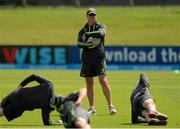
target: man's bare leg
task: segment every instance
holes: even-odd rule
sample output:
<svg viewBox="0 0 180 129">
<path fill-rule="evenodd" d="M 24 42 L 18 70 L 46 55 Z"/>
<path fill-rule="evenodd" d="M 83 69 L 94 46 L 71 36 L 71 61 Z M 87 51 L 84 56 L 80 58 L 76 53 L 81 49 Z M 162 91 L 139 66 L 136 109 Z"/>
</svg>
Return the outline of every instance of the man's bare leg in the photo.
<svg viewBox="0 0 180 129">
<path fill-rule="evenodd" d="M 150 98 L 148 99 L 143 102 L 143 106 L 146 110 L 147 108 L 147 110 L 149 113 L 152 112 L 156 112 L 156 107 L 155 103 L 153 99 Z"/>
<path fill-rule="evenodd" d="M 148 123 L 150 121 L 149 112 L 146 110 L 145 109 L 142 113 L 142 115 L 146 120 Z"/>
<path fill-rule="evenodd" d="M 157 111 L 156 106 L 156 105 L 153 99 L 149 98 L 150 99 L 145 100 L 143 104 L 143 107 L 146 108 L 149 114 L 149 117 L 152 118 L 156 118 L 162 120 L 166 120 L 167 118 L 167 116 L 166 115 L 161 113 Z"/>
<path fill-rule="evenodd" d="M 103 75 L 100 75 L 99 78 L 100 83 L 102 87 L 104 95 L 106 99 L 109 106 L 113 104 L 112 103 L 111 90 L 110 85 L 109 85 L 107 76 Z"/>
<path fill-rule="evenodd" d="M 86 81 L 87 91 L 87 95 L 89 102 L 90 107 L 94 108 L 94 94 L 93 85 L 94 81 L 93 83 L 93 77 L 86 77 Z"/>
<path fill-rule="evenodd" d="M 80 117 L 79 117 L 75 119 L 75 124 L 77 128 L 88 129 L 90 129 L 92 127 L 85 121 L 86 120 Z"/>
<path fill-rule="evenodd" d="M 99 77 L 99 81 L 102 87 L 104 95 L 108 104 L 110 113 L 112 115 L 116 113 L 116 110 L 112 103 L 112 97 L 111 88 L 108 82 L 108 77 L 105 75 L 100 75 Z"/>
<path fill-rule="evenodd" d="M 146 119 L 149 125 L 166 125 L 167 123 L 166 118 L 167 120 L 167 116 L 158 112 L 156 108 L 156 105 L 153 99 L 150 98 L 146 100 L 143 102 L 143 107 L 147 109 L 143 111 L 142 114 Z"/>
<path fill-rule="evenodd" d="M 88 112 L 90 114 L 96 114 L 96 111 L 94 107 L 94 91 L 93 86 L 94 82 L 93 77 L 87 77 L 85 78 L 86 82 L 87 90 L 87 95 L 89 102 L 90 109 L 89 107 Z"/>
</svg>

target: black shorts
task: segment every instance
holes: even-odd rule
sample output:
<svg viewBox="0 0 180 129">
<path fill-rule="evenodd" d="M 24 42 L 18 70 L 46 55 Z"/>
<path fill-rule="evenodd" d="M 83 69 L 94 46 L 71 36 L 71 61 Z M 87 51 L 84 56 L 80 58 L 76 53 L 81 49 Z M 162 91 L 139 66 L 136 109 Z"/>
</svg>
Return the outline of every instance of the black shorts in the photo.
<svg viewBox="0 0 180 129">
<path fill-rule="evenodd" d="M 80 76 L 85 77 L 93 77 L 101 75 L 106 75 L 106 64 L 105 60 L 101 60 L 103 61 L 91 62 L 84 62 L 80 65 L 82 65 L 81 67 L 81 71 Z"/>
<path fill-rule="evenodd" d="M 21 116 L 24 111 L 20 109 L 22 108 L 21 107 L 20 104 L 18 100 L 18 96 L 16 91 L 14 91 L 12 92 L 2 100 L 1 105 L 3 109 L 3 112 L 7 120 L 10 121 L 20 116 Z"/>
<path fill-rule="evenodd" d="M 154 99 L 153 98 L 150 94 L 142 94 L 144 95 L 138 96 L 134 101 L 133 103 L 134 107 L 133 105 L 134 110 L 138 115 L 142 116 L 142 112 L 145 110 L 146 110 L 143 106 L 143 102 L 148 99 L 150 98 Z"/>
<path fill-rule="evenodd" d="M 63 115 L 62 119 L 65 127 L 68 128 L 77 128 L 75 125 L 74 120 L 75 122 L 75 119 L 80 117 L 86 120 L 87 123 L 90 123 L 89 115 L 87 111 L 80 106 L 76 107 L 74 104 L 74 102 L 70 101 L 69 101 L 64 104 Z"/>
</svg>

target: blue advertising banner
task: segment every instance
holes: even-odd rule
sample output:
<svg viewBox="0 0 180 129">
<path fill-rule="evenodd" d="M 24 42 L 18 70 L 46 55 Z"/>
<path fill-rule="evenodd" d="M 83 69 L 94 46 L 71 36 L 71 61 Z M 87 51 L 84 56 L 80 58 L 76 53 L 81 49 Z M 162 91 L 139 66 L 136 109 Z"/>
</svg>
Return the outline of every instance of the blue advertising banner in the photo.
<svg viewBox="0 0 180 129">
<path fill-rule="evenodd" d="M 76 46 L 0 46 L 0 68 L 52 68 L 75 69 L 80 69 L 80 56 L 81 50 Z M 107 64 L 107 68 L 112 69 L 159 69 L 163 70 L 180 69 L 180 46 L 105 46 L 105 52 Z"/>
<path fill-rule="evenodd" d="M 110 46 L 106 47 L 106 59 L 108 63 L 113 64 L 163 64 L 170 64 L 180 64 L 180 47 L 176 46 Z"/>
<path fill-rule="evenodd" d="M 49 65 L 53 64 L 58 65 L 62 65 L 67 63 L 66 56 L 67 48 L 62 46 L 58 47 L 59 46 L 0 46 L 0 64 L 3 65 L 9 64 L 18 65 Z"/>
</svg>

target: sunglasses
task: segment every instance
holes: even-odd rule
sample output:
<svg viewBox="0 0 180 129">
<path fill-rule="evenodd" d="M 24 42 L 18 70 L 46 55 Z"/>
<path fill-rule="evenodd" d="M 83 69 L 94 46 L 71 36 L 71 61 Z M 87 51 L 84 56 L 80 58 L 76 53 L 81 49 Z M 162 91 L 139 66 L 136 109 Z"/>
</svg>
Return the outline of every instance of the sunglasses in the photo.
<svg viewBox="0 0 180 129">
<path fill-rule="evenodd" d="M 97 15 L 92 13 L 87 16 L 95 16 Z"/>
</svg>

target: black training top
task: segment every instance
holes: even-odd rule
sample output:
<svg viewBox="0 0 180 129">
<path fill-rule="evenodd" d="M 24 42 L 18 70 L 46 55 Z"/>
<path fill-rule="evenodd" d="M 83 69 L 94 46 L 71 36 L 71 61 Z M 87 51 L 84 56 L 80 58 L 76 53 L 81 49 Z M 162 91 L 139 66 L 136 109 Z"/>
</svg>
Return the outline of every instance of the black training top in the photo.
<svg viewBox="0 0 180 129">
<path fill-rule="evenodd" d="M 104 25 L 97 22 L 95 25 L 91 26 L 87 23 L 85 25 L 79 32 L 78 37 L 78 47 L 83 48 L 81 56 L 81 61 L 84 62 L 96 62 L 100 60 L 103 60 L 105 58 L 104 45 L 105 35 L 106 31 L 106 27 Z M 92 42 L 88 42 L 88 41 L 83 42 L 82 38 L 83 36 L 84 35 L 88 38 L 85 40 L 89 40 L 87 39 L 91 37 L 93 38 L 97 38 L 100 39 L 100 44 L 98 46 L 94 47 L 93 48 Z"/>
<path fill-rule="evenodd" d="M 53 109 L 51 108 L 49 102 L 50 104 L 50 99 L 54 97 L 54 93 L 53 84 L 48 80 L 47 79 L 37 75 L 32 75 L 24 79 L 20 84 L 23 88 L 22 88 L 18 90 L 17 94 L 20 101 L 21 106 L 23 111 L 27 110 L 42 109 L 42 117 L 44 125 L 49 125 L 49 117 L 50 113 Z M 24 88 L 28 83 L 33 82 L 31 81 L 35 81 L 39 83 L 39 85 L 38 86 L 28 87 Z"/>
</svg>

